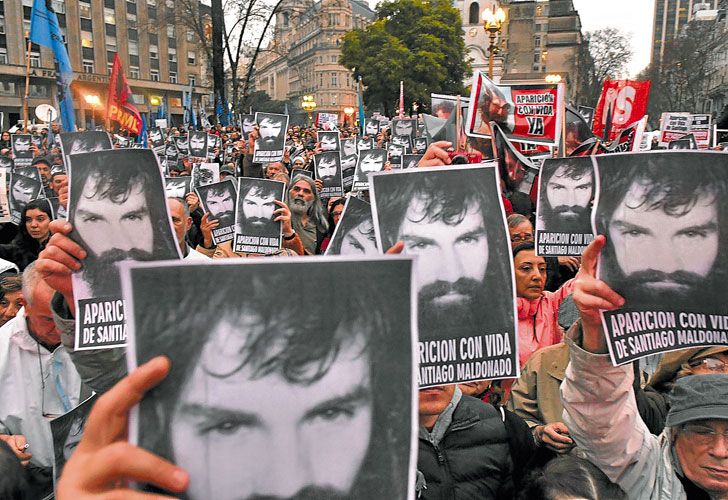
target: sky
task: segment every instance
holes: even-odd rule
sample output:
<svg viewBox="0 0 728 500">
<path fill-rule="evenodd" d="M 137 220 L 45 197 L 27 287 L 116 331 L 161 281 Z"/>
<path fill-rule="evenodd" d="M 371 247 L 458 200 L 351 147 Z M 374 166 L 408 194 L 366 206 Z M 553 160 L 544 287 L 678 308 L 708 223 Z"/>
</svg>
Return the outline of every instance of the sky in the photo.
<svg viewBox="0 0 728 500">
<path fill-rule="evenodd" d="M 634 55 L 629 67 L 630 76 L 634 77 L 649 64 L 651 48 L 652 31 L 654 14 L 654 0 L 612 0 L 608 1 L 600 0 L 573 0 L 574 5 L 580 16 L 582 25 L 582 32 L 592 31 L 603 28 L 614 27 L 626 33 L 630 37 Z"/>
</svg>

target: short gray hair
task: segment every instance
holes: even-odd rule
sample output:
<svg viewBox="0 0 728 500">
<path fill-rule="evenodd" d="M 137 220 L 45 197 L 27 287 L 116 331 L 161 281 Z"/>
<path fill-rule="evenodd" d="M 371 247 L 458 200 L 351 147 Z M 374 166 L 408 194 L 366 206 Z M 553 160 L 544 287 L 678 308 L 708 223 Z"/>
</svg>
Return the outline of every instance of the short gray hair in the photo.
<svg viewBox="0 0 728 500">
<path fill-rule="evenodd" d="M 22 292 L 25 300 L 28 305 L 32 305 L 33 292 L 42 278 L 40 274 L 36 269 L 35 262 L 33 262 L 24 269 L 22 276 Z"/>
<path fill-rule="evenodd" d="M 513 228 L 525 222 L 530 222 L 530 220 L 525 216 L 521 214 L 517 213 L 511 213 L 507 218 L 507 223 L 509 228 Z"/>
<path fill-rule="evenodd" d="M 190 217 L 190 209 L 189 205 L 185 199 L 178 197 L 167 197 L 167 200 L 173 200 L 178 202 L 182 204 L 185 218 Z"/>
</svg>

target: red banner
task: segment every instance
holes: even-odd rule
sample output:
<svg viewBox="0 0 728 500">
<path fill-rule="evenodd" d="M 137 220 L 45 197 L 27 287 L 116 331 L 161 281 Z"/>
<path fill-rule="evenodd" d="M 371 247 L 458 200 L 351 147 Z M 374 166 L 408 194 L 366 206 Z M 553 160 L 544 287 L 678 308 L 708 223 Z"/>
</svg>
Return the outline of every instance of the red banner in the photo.
<svg viewBox="0 0 728 500">
<path fill-rule="evenodd" d="M 621 131 L 638 121 L 645 115 L 648 101 L 651 81 L 616 80 L 604 80 L 602 91 L 595 112 L 592 127 L 594 134 L 604 139 L 605 129 L 609 128 L 606 140 L 614 140 Z"/>
<path fill-rule="evenodd" d="M 115 56 L 109 83 L 107 103 L 107 114 L 108 120 L 117 122 L 122 128 L 127 130 L 134 134 L 140 134 L 142 129 L 142 122 L 140 114 L 138 110 L 133 104 L 129 102 L 129 97 L 132 93 L 125 76 L 118 53 Z"/>
</svg>

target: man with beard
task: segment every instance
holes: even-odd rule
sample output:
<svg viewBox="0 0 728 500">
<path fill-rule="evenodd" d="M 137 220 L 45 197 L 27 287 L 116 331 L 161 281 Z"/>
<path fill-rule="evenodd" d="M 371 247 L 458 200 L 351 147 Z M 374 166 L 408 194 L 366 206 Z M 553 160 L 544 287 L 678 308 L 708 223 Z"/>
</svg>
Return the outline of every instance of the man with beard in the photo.
<svg viewBox="0 0 728 500">
<path fill-rule="evenodd" d="M 248 136 L 254 130 L 256 125 L 255 120 L 255 115 L 244 115 L 243 118 L 242 128 L 243 138 L 247 140 Z"/>
<path fill-rule="evenodd" d="M 203 205 L 210 214 L 210 221 L 219 221 L 218 227 L 227 227 L 234 224 L 235 214 L 235 185 L 231 182 L 222 182 L 210 185 L 204 191 L 204 199 L 202 200 Z"/>
<path fill-rule="evenodd" d="M 394 119 L 392 136 L 399 136 L 406 135 L 410 137 L 414 137 L 414 120 L 406 119 L 399 119 L 395 120 Z"/>
<path fill-rule="evenodd" d="M 37 180 L 23 175 L 13 173 L 11 176 L 11 185 L 9 201 L 11 209 L 21 212 L 26 204 L 39 196 L 42 186 Z"/>
<path fill-rule="evenodd" d="M 95 154 L 100 156 L 84 155 L 83 160 L 74 160 L 71 165 L 72 183 L 69 204 L 69 220 L 72 224 L 78 242 L 88 251 L 88 257 L 76 280 L 78 285 L 77 299 L 90 297 L 119 296 L 121 292 L 118 271 L 114 263 L 124 260 L 145 261 L 179 257 L 179 252 L 172 234 L 161 184 L 156 182 L 154 177 L 159 175 L 156 162 L 136 161 L 125 151 L 116 150 Z M 154 188 L 159 185 L 159 198 L 154 198 Z M 112 168 L 103 168 L 118 161 L 125 161 L 123 165 L 114 164 Z M 148 153 L 147 149 L 138 153 Z"/>
<path fill-rule="evenodd" d="M 324 186 L 334 185 L 338 167 L 336 160 L 334 156 L 339 153 L 334 153 L 334 155 L 326 154 L 320 154 L 317 159 L 316 166 L 316 177 L 324 183 Z"/>
<path fill-rule="evenodd" d="M 376 135 L 379 131 L 379 122 L 376 120 L 368 120 L 365 125 L 365 131 L 367 136 L 376 136 Z"/>
<path fill-rule="evenodd" d="M 279 232 L 278 225 L 273 221 L 276 208 L 276 195 L 280 196 L 282 186 L 277 183 L 264 181 L 241 183 L 241 187 L 246 185 L 248 190 L 239 192 L 238 223 L 237 234 L 245 236 L 260 236 L 277 237 Z"/>
<path fill-rule="evenodd" d="M 189 137 L 188 148 L 189 146 L 189 156 L 199 158 L 207 158 L 207 151 L 208 147 L 207 142 L 207 134 L 204 132 L 196 132 L 191 133 Z"/>
<path fill-rule="evenodd" d="M 492 210 L 499 202 L 496 187 L 488 176 L 474 170 L 469 176 L 455 170 L 450 172 L 443 171 L 407 173 L 388 176 L 386 191 L 376 190 L 376 203 L 383 248 L 389 248 L 399 241 L 404 241 L 403 253 L 417 255 L 415 270 L 418 286 L 418 307 L 420 340 L 444 339 L 486 332 L 502 332 L 514 329 L 511 293 L 498 293 L 492 291 L 506 287 L 511 280 L 508 252 L 510 248 L 507 242 L 502 220 L 492 214 Z"/>
<path fill-rule="evenodd" d="M 90 131 L 84 132 L 73 132 L 60 134 L 60 138 L 64 155 L 67 156 L 80 153 L 111 149 L 112 147 L 110 139 L 106 132 Z"/>
<path fill-rule="evenodd" d="M 284 140 L 282 136 L 285 132 L 283 121 L 274 116 L 264 116 L 259 123 L 259 132 L 261 144 L 264 146 L 265 150 L 274 150 L 279 145 L 282 150 Z"/>
<path fill-rule="evenodd" d="M 710 155 L 684 154 L 685 160 L 691 162 L 689 170 L 676 154 L 657 154 L 651 153 L 622 158 L 620 164 L 605 168 L 600 160 L 600 196 L 595 219 L 597 232 L 608 237 L 600 262 L 600 278 L 626 299 L 626 307 L 632 309 L 663 309 L 694 310 L 715 312 L 724 310 L 728 275 L 725 262 L 720 260 L 719 252 L 725 249 L 726 236 L 722 232 L 728 212 L 728 184 Z"/>
<path fill-rule="evenodd" d="M 375 150 L 366 150 L 360 154 L 359 163 L 355 180 L 355 182 L 368 183 L 367 174 L 383 170 L 386 156 L 386 150 L 377 149 Z"/>
<path fill-rule="evenodd" d="M 293 177 L 288 194 L 289 200 L 289 206 L 292 215 L 291 220 L 293 230 L 301 238 L 306 254 L 312 255 L 320 253 L 320 246 L 328 231 L 328 222 L 325 208 L 320 199 L 314 180 L 302 174 L 298 174 Z"/>
<path fill-rule="evenodd" d="M 338 151 L 337 135 L 334 131 L 334 133 L 320 133 L 320 147 L 322 151 Z"/>
<path fill-rule="evenodd" d="M 541 196 L 541 203 L 539 223 L 539 230 L 551 232 L 578 233 L 591 233 L 591 204 L 593 199 L 594 187 L 593 169 L 590 159 L 586 157 L 585 161 L 578 159 L 572 159 L 564 163 L 556 162 L 551 163 L 547 162 L 542 171 L 542 186 L 545 186 L 545 196 Z"/>
</svg>

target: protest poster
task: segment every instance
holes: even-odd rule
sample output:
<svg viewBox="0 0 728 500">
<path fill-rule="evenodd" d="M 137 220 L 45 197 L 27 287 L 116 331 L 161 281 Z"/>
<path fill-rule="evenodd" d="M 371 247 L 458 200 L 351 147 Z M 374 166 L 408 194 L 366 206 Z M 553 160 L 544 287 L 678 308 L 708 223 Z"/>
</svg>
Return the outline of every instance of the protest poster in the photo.
<svg viewBox="0 0 728 500">
<path fill-rule="evenodd" d="M 469 98 L 456 96 L 431 93 L 431 106 L 430 108 L 433 115 L 439 118 L 447 120 L 456 109 L 458 97 L 460 98 L 461 116 L 466 116 L 470 102 Z"/>
<path fill-rule="evenodd" d="M 372 149 L 360 151 L 358 159 L 351 191 L 360 191 L 369 189 L 368 173 L 378 172 L 383 170 L 387 155 L 387 150 L 383 149 Z"/>
<path fill-rule="evenodd" d="M 6 223 L 11 222 L 11 210 L 9 202 L 8 189 L 9 184 L 8 177 L 10 174 L 5 168 L 0 168 L 0 223 Z"/>
<path fill-rule="evenodd" d="M 20 223 L 25 206 L 31 201 L 40 197 L 43 190 L 43 186 L 41 182 L 35 178 L 30 177 L 13 172 L 10 176 L 10 184 L 8 200 L 10 213 L 10 223 L 17 225 Z"/>
<path fill-rule="evenodd" d="M 530 196 L 534 188 L 534 182 L 539 173 L 538 169 L 532 160 L 522 155 L 509 140 L 497 124 L 493 123 L 493 130 L 495 134 L 495 139 L 492 143 L 493 147 L 493 155 L 498 166 L 499 175 L 508 191 L 518 191 Z"/>
<path fill-rule="evenodd" d="M 32 144 L 39 148 L 41 148 L 43 143 L 44 137 L 40 135 L 33 134 L 32 136 L 31 134 L 31 140 Z"/>
<path fill-rule="evenodd" d="M 436 167 L 375 174 L 370 176 L 370 191 L 377 246 L 381 253 L 399 241 L 404 241 L 403 255 L 417 255 L 414 266 L 418 298 L 419 361 L 418 381 L 421 388 L 480 380 L 518 377 L 519 371 L 514 278 L 510 240 L 499 192 L 497 170 L 493 165 L 477 165 Z"/>
<path fill-rule="evenodd" d="M 12 172 L 17 174 L 34 179 L 42 184 L 42 178 L 39 171 L 37 167 L 33 166 L 26 166 L 22 167 L 15 167 Z"/>
<path fill-rule="evenodd" d="M 170 173 L 173 171 L 178 171 L 183 170 L 183 165 L 181 160 L 179 151 L 176 146 L 174 142 L 173 142 L 166 145 L 164 151 L 164 164 L 165 172 Z"/>
<path fill-rule="evenodd" d="M 595 112 L 594 108 L 585 106 L 578 106 L 577 111 L 583 118 L 591 130 L 593 125 L 594 113 Z"/>
<path fill-rule="evenodd" d="M 256 123 L 258 127 L 258 136 L 255 140 L 255 146 L 253 162 L 259 162 L 266 163 L 279 161 L 283 158 L 289 118 L 287 115 L 257 112 L 255 115 Z"/>
<path fill-rule="evenodd" d="M 314 175 L 312 171 L 301 168 L 293 168 L 291 172 L 292 173 L 291 178 L 292 181 L 296 176 L 301 175 L 305 176 L 309 178 L 314 179 Z"/>
<path fill-rule="evenodd" d="M 150 260 L 181 259 L 181 253 L 168 211 L 162 175 L 155 154 L 149 149 L 117 149 L 76 154 L 68 156 L 68 219 L 74 228 L 69 236 L 88 253 L 82 268 L 72 274 L 72 278 L 76 315 L 75 350 L 114 348 L 125 345 L 127 340 L 124 307 L 122 299 L 117 263 L 124 260 Z"/>
<path fill-rule="evenodd" d="M 668 143 L 680 138 L 690 133 L 691 127 L 691 117 L 690 113 L 680 113 L 669 112 L 661 114 L 660 123 L 660 130 L 659 147 L 667 149 Z"/>
<path fill-rule="evenodd" d="M 128 363 L 131 370 L 161 353 L 171 360 L 170 374 L 152 391 L 148 392 L 130 415 L 129 441 L 173 463 L 191 474 L 185 497 L 190 500 L 245 498 L 377 499 L 402 500 L 414 498 L 418 418 L 416 389 L 414 385 L 414 332 L 416 320 L 412 289 L 412 259 L 394 256 L 352 259 L 332 258 L 225 259 L 206 263 L 129 263 L 124 269 L 124 292 L 130 306 Z M 288 303 L 280 303 L 280 291 L 292 287 L 292 278 L 317 285 Z M 215 448 L 213 455 L 199 452 Z M 311 321 L 324 316 L 328 321 Z"/>
<path fill-rule="evenodd" d="M 413 147 L 413 140 L 411 136 L 404 134 L 406 135 L 396 135 L 392 137 L 392 143 L 398 145 L 405 147 L 405 152 L 410 152 Z"/>
<path fill-rule="evenodd" d="M 60 139 L 62 153 L 67 162 L 68 155 L 104 150 L 112 150 L 112 145 L 111 138 L 107 132 L 101 131 L 85 131 L 81 132 L 71 132 L 61 133 L 57 135 Z"/>
<path fill-rule="evenodd" d="M 406 154 L 402 156 L 402 168 L 405 169 L 412 168 L 416 168 L 423 156 L 422 154 Z"/>
<path fill-rule="evenodd" d="M 235 227 L 235 207 L 237 195 L 237 187 L 233 179 L 230 178 L 219 182 L 198 187 L 196 191 L 199 200 L 203 211 L 210 214 L 209 219 L 218 221 L 218 226 L 212 230 L 213 243 L 216 245 L 233 239 Z"/>
<path fill-rule="evenodd" d="M 600 188 L 595 201 L 593 221 L 595 234 L 606 235 L 606 243 L 598 262 L 597 275 L 625 299 L 625 305 L 615 311 L 602 311 L 602 322 L 613 364 L 622 364 L 650 355 L 685 348 L 714 345 L 728 345 L 728 308 L 725 299 L 727 293 L 728 255 L 723 249 L 728 197 L 728 172 L 725 168 L 726 154 L 718 152 L 686 151 L 658 151 L 633 154 L 592 156 Z"/>
<path fill-rule="evenodd" d="M 12 172 L 14 168 L 13 161 L 9 156 L 1 155 L 0 156 L 0 168 L 4 169 L 8 172 Z"/>
<path fill-rule="evenodd" d="M 219 182 L 220 180 L 219 170 L 220 166 L 218 163 L 197 163 L 193 165 L 191 175 L 192 178 L 191 183 L 191 190 L 195 190 L 199 187 Z"/>
<path fill-rule="evenodd" d="M 174 136 L 173 139 L 176 148 L 180 156 L 188 156 L 189 154 L 188 138 L 185 136 Z"/>
<path fill-rule="evenodd" d="M 342 157 L 353 155 L 357 153 L 356 137 L 349 137 L 340 142 L 342 147 L 341 153 Z"/>
<path fill-rule="evenodd" d="M 32 147 L 32 138 L 30 134 L 11 134 L 11 141 L 12 151 L 14 166 L 16 167 L 31 166 L 34 156 Z"/>
<path fill-rule="evenodd" d="M 156 127 L 150 129 L 147 138 L 148 143 L 151 149 L 156 149 L 165 146 L 166 137 L 163 129 Z"/>
<path fill-rule="evenodd" d="M 712 118 L 711 114 L 693 114 L 691 117 L 691 132 L 695 138 L 695 140 L 699 149 L 709 149 L 711 144 Z"/>
<path fill-rule="evenodd" d="M 331 130 L 337 130 L 338 120 L 338 114 L 335 113 L 319 112 L 318 111 L 316 119 L 316 125 L 318 129 L 330 131 Z"/>
<path fill-rule="evenodd" d="M 177 177 L 165 177 L 165 196 L 168 198 L 179 198 L 184 200 L 188 193 L 192 192 L 191 185 L 191 176 L 179 176 Z"/>
<path fill-rule="evenodd" d="M 393 169 L 398 169 L 402 168 L 402 158 L 406 151 L 405 147 L 394 143 L 390 143 L 387 148 L 387 160 L 390 164 Z"/>
<path fill-rule="evenodd" d="M 167 119 L 155 119 L 154 121 L 155 127 L 163 129 L 167 129 L 168 128 L 168 124 Z"/>
<path fill-rule="evenodd" d="M 371 118 L 365 121 L 365 136 L 370 138 L 375 137 L 379 132 L 380 128 L 380 124 L 379 119 Z"/>
<path fill-rule="evenodd" d="M 623 129 L 640 120 L 645 116 L 652 81 L 614 80 L 604 80 L 601 92 L 594 114 L 592 129 L 595 135 L 608 141 L 613 141 Z"/>
<path fill-rule="evenodd" d="M 134 139 L 130 137 L 127 137 L 116 134 L 114 134 L 113 140 L 116 145 L 120 148 L 131 148 L 134 143 Z"/>
<path fill-rule="evenodd" d="M 342 183 L 344 191 L 347 192 L 351 191 L 353 183 L 358 157 L 357 153 L 350 155 L 341 157 L 341 161 Z"/>
<path fill-rule="evenodd" d="M 242 117 L 242 127 L 241 125 L 242 135 L 244 140 L 248 140 L 250 133 L 255 129 L 256 123 L 255 114 L 243 114 Z"/>
<path fill-rule="evenodd" d="M 412 119 L 403 119 L 397 118 L 392 120 L 391 133 L 392 137 L 406 135 L 410 137 L 410 140 L 414 138 L 417 130 L 416 125 L 416 120 Z"/>
<path fill-rule="evenodd" d="M 412 151 L 413 154 L 424 154 L 426 151 L 429 144 L 426 135 L 421 137 L 416 137 L 413 142 L 413 146 Z"/>
<path fill-rule="evenodd" d="M 616 138 L 605 147 L 601 146 L 604 153 L 633 152 L 640 151 L 641 139 L 645 129 L 647 120 L 647 115 L 641 119 L 624 128 L 618 133 Z"/>
<path fill-rule="evenodd" d="M 579 157 L 555 158 L 545 160 L 540 168 L 536 226 L 536 254 L 543 256 L 580 256 L 585 248 L 593 239 L 591 220 L 592 209 L 596 186 L 591 157 Z"/>
<path fill-rule="evenodd" d="M 317 141 L 320 145 L 320 149 L 322 152 L 335 151 L 337 152 L 341 151 L 340 136 L 339 131 L 317 131 Z"/>
<path fill-rule="evenodd" d="M 366 139 L 360 138 L 357 142 L 357 151 L 360 152 L 363 150 L 367 150 L 374 149 L 374 139 L 370 138 L 371 139 Z"/>
<path fill-rule="evenodd" d="M 324 255 L 378 255 L 377 245 L 370 204 L 350 194 L 346 200 L 341 218 L 336 226 L 330 242 Z"/>
<path fill-rule="evenodd" d="M 282 238 L 282 225 L 280 221 L 275 221 L 276 217 L 275 211 L 279 208 L 275 201 L 283 201 L 286 183 L 278 181 L 243 177 L 238 179 L 238 187 L 233 248 L 235 252 L 259 254 L 268 254 L 277 252 L 281 248 Z"/>
<path fill-rule="evenodd" d="M 699 149 L 697 142 L 694 135 L 691 133 L 685 135 L 678 139 L 673 140 L 668 143 L 668 150 L 695 150 Z"/>
<path fill-rule="evenodd" d="M 323 181 L 323 186 L 319 195 L 323 198 L 339 197 L 344 195 L 343 184 L 343 177 L 340 153 L 337 151 L 327 151 L 315 155 L 314 160 L 316 175 L 316 179 Z"/>
<path fill-rule="evenodd" d="M 189 133 L 188 142 L 188 153 L 191 158 L 197 161 L 206 161 L 208 154 L 208 136 L 206 132 L 202 131 L 193 131 Z"/>
<path fill-rule="evenodd" d="M 52 437 L 54 457 L 53 470 L 54 487 L 56 487 L 65 465 L 78 445 L 82 437 L 86 421 L 98 395 L 94 394 L 74 408 L 62 415 L 57 417 L 50 421 L 50 428 Z"/>
<path fill-rule="evenodd" d="M 564 84 L 555 84 L 519 82 L 511 82 L 506 86 L 497 85 L 481 72 L 476 71 L 473 78 L 472 90 L 466 123 L 466 132 L 467 136 L 488 138 L 492 136 L 491 122 L 497 123 L 509 140 L 518 140 L 527 142 L 554 145 L 558 145 L 564 116 Z"/>
</svg>

